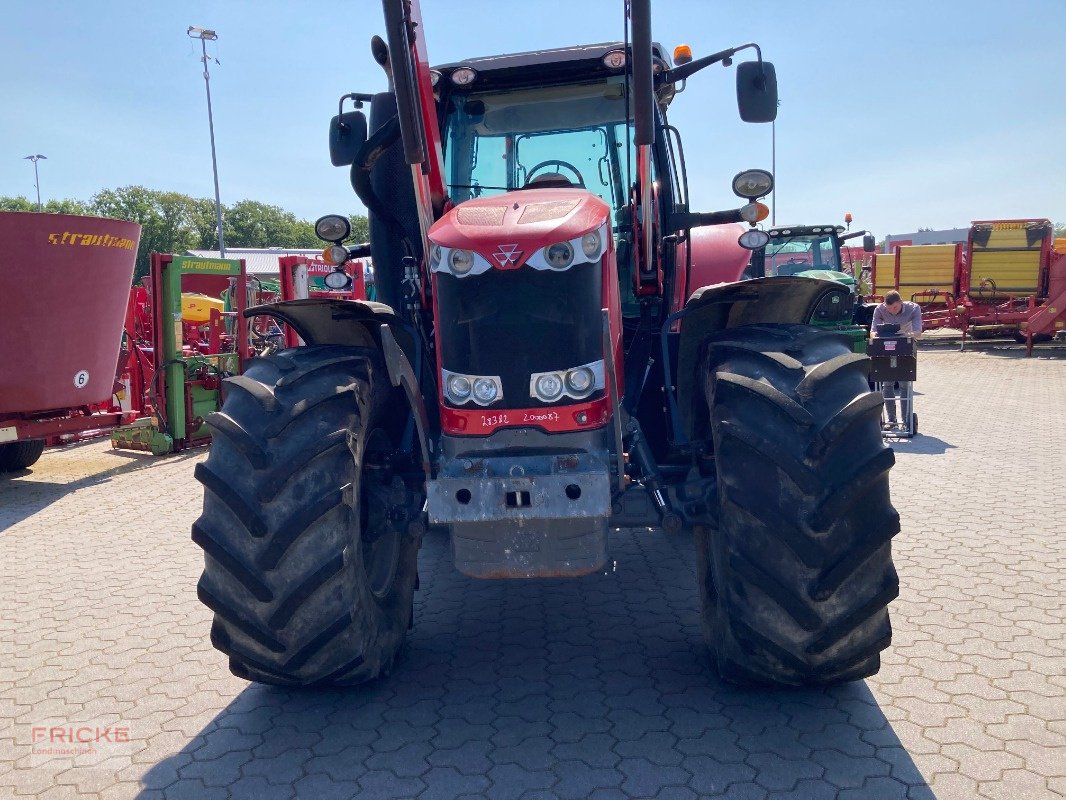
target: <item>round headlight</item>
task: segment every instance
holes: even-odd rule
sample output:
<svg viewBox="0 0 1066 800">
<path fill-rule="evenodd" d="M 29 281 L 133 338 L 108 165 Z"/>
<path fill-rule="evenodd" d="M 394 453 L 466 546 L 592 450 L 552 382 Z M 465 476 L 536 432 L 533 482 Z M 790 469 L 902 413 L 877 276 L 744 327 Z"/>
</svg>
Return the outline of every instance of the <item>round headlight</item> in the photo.
<svg viewBox="0 0 1066 800">
<path fill-rule="evenodd" d="M 430 258 L 431 268 L 435 268 L 439 266 L 442 254 L 442 248 L 438 245 L 434 244 L 431 248 Z"/>
<path fill-rule="evenodd" d="M 568 267 L 572 264 L 574 257 L 574 251 L 572 246 L 567 242 L 560 242 L 549 246 L 544 249 L 544 255 L 545 259 L 550 266 L 556 269 L 564 269 Z"/>
<path fill-rule="evenodd" d="M 556 400 L 562 393 L 563 389 L 563 383 L 559 376 L 555 374 L 550 373 L 539 376 L 535 383 L 535 391 L 539 399 L 546 401 Z"/>
<path fill-rule="evenodd" d="M 566 375 L 566 383 L 571 392 L 582 395 L 590 391 L 594 385 L 595 377 L 591 369 L 587 367 L 578 367 L 568 371 Z"/>
<path fill-rule="evenodd" d="M 749 250 L 756 250 L 764 247 L 769 243 L 770 239 L 769 235 L 764 231 L 756 229 L 752 229 L 744 232 L 738 239 L 738 244 L 742 247 Z"/>
<path fill-rule="evenodd" d="M 453 375 L 449 377 L 447 387 L 449 396 L 454 399 L 460 401 L 466 400 L 471 395 L 471 382 L 467 377 L 460 375 Z"/>
<path fill-rule="evenodd" d="M 453 272 L 460 275 L 469 272 L 473 265 L 474 261 L 472 252 L 464 249 L 453 249 L 450 254 L 449 259 L 449 264 Z"/>
<path fill-rule="evenodd" d="M 350 288 L 352 284 L 352 278 L 342 269 L 338 268 L 322 277 L 324 283 L 330 290 L 344 290 Z"/>
<path fill-rule="evenodd" d="M 741 197 L 754 200 L 769 193 L 773 187 L 773 176 L 768 171 L 759 169 L 752 169 L 741 172 L 733 178 L 732 188 L 735 194 Z"/>
<path fill-rule="evenodd" d="M 600 252 L 601 242 L 599 231 L 593 231 L 584 235 L 581 240 L 581 244 L 582 250 L 586 257 L 590 259 L 594 258 Z"/>
<path fill-rule="evenodd" d="M 498 395 L 498 390 L 495 382 L 488 378 L 477 378 L 473 383 L 473 392 L 475 399 L 483 403 L 489 403 L 495 401 Z"/>
<path fill-rule="evenodd" d="M 317 237 L 324 241 L 331 242 L 339 242 L 348 238 L 351 232 L 351 226 L 349 220 L 345 217 L 338 215 L 327 215 L 318 219 L 315 223 L 315 233 Z"/>
</svg>

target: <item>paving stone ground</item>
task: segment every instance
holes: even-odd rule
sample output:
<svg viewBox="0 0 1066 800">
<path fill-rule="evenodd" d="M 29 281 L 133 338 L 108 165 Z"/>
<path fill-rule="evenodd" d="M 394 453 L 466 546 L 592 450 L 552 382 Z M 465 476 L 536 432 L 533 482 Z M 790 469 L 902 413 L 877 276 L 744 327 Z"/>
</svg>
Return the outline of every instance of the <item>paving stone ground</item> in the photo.
<svg viewBox="0 0 1066 800">
<path fill-rule="evenodd" d="M 422 588 L 406 655 L 391 676 L 361 690 L 305 692 L 255 686 L 230 676 L 223 657 L 208 645 L 209 612 L 194 597 L 202 556 L 188 536 L 202 497 L 191 473 L 202 452 L 161 459 L 112 451 L 102 441 L 49 451 L 33 469 L 0 481 L 0 798 L 98 796 L 104 798 L 449 798 L 625 800 L 632 798 L 985 798 L 1017 800 L 1066 796 L 1066 617 L 1064 613 L 1066 360 L 1061 355 L 1024 359 L 1015 351 L 960 353 L 936 349 L 922 354 L 917 402 L 922 436 L 899 444 L 892 486 L 904 528 L 894 544 L 902 595 L 892 606 L 895 636 L 878 676 L 825 691 L 743 691 L 721 683 L 709 668 L 698 625 L 692 541 L 655 532 L 620 531 L 612 541 L 615 569 L 577 581 L 481 583 L 458 576 L 450 562 L 445 538 L 430 536 L 421 557 Z M 69 728 L 84 752 L 66 753 L 51 728 Z"/>
</svg>

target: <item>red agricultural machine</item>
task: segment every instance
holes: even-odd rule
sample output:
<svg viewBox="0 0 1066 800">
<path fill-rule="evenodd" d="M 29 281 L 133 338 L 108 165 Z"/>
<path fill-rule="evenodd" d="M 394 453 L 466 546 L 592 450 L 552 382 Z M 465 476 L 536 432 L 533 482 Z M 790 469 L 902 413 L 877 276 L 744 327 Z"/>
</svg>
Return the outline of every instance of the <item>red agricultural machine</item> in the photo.
<svg viewBox="0 0 1066 800">
<path fill-rule="evenodd" d="M 1007 333 L 1026 346 L 1030 355 L 1034 343 L 1047 341 L 1066 328 L 1066 247 L 1056 249 L 1052 224 L 1046 219 L 973 221 L 966 244 L 897 247 L 891 254 L 877 254 L 874 267 L 874 293 L 880 295 L 893 288 L 923 307 L 923 324 L 927 329 L 952 328 L 976 338 Z"/>
<path fill-rule="evenodd" d="M 116 426 L 137 415 L 119 402 L 124 388 L 116 382 L 117 366 L 126 353 L 120 353 L 123 309 L 133 274 L 141 226 L 122 220 L 61 214 L 0 212 L 0 239 L 5 243 L 0 254 L 0 338 L 6 345 L 0 360 L 0 472 L 24 469 L 39 460 L 46 444 Z"/>
<path fill-rule="evenodd" d="M 206 419 L 215 438 L 208 458 L 195 471 L 205 490 L 203 512 L 191 530 L 206 559 L 197 595 L 215 613 L 210 637 L 237 676 L 266 683 L 307 686 L 356 684 L 388 672 L 412 623 L 418 549 L 427 525 L 448 530 L 457 569 L 480 579 L 570 578 L 603 569 L 614 527 L 655 527 L 670 535 L 693 533 L 704 628 L 720 673 L 730 680 L 773 685 L 827 685 L 871 675 L 891 637 L 887 607 L 899 590 L 889 544 L 900 524 L 889 498 L 888 473 L 894 459 L 880 436 L 881 398 L 867 389 L 868 358 L 852 352 L 849 338 L 808 324 L 821 304 L 847 288 L 836 282 L 786 276 L 740 281 L 750 251 L 769 240 L 755 225 L 769 210 L 757 200 L 773 189 L 769 172 L 747 169 L 732 180 L 743 206 L 719 212 L 692 212 L 679 133 L 667 117 L 676 93 L 700 71 L 752 50 L 756 58 L 736 66 L 738 106 L 744 121 L 770 122 L 777 111 L 776 72 L 753 43 L 694 59 L 686 46 L 669 53 L 652 40 L 649 0 L 630 0 L 623 41 L 471 59 L 430 68 L 418 0 L 382 0 L 388 41 L 374 36 L 370 52 L 386 73 L 388 91 L 346 95 L 330 129 L 332 163 L 349 167 L 352 186 L 370 212 L 370 244 L 350 248 L 347 219 L 326 215 L 315 226 L 334 265 L 371 251 L 380 303 L 310 297 L 248 310 L 290 324 L 307 344 L 250 361 L 243 375 L 229 378 L 224 408 Z"/>
<path fill-rule="evenodd" d="M 363 263 L 356 261 L 348 261 L 335 266 L 321 259 L 313 259 L 302 256 L 286 256 L 279 259 L 280 281 L 280 300 L 285 301 L 305 299 L 364 300 L 368 297 Z M 295 347 L 301 343 L 296 331 L 286 324 L 284 330 L 284 344 L 288 347 Z"/>
</svg>

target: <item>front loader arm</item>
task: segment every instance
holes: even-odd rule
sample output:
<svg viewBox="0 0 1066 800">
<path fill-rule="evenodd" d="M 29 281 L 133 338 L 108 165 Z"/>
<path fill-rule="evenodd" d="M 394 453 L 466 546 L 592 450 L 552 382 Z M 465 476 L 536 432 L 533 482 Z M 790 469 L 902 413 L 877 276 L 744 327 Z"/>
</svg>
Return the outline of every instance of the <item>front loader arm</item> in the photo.
<svg viewBox="0 0 1066 800">
<path fill-rule="evenodd" d="M 447 200 L 444 176 L 442 147 L 422 21 L 419 0 L 382 0 L 387 32 L 390 64 L 395 90 L 400 131 L 406 161 L 410 166 L 416 197 L 424 254 L 429 252 L 427 233 L 430 226 L 443 213 Z"/>
</svg>

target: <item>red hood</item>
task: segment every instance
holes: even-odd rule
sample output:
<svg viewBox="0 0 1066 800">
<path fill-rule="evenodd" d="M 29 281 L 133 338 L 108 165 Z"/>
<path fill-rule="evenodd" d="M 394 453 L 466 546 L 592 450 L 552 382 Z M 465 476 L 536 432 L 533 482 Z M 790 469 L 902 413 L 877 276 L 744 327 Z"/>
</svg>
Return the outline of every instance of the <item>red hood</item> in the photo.
<svg viewBox="0 0 1066 800">
<path fill-rule="evenodd" d="M 691 231 L 692 269 L 689 278 L 689 292 L 702 287 L 720 283 L 739 281 L 750 260 L 751 252 L 738 245 L 738 236 L 750 228 L 746 224 L 739 223 L 726 225 L 695 228 Z"/>
<path fill-rule="evenodd" d="M 603 225 L 610 217 L 610 207 L 596 196 L 583 189 L 545 188 L 515 191 L 500 195 L 469 200 L 450 210 L 429 229 L 429 237 L 433 243 L 450 248 L 462 248 L 477 252 L 494 265 L 498 265 L 492 254 L 502 245 L 507 249 L 516 244 L 521 254 L 507 269 L 519 266 L 538 249 L 557 242 L 577 238 Z"/>
</svg>

